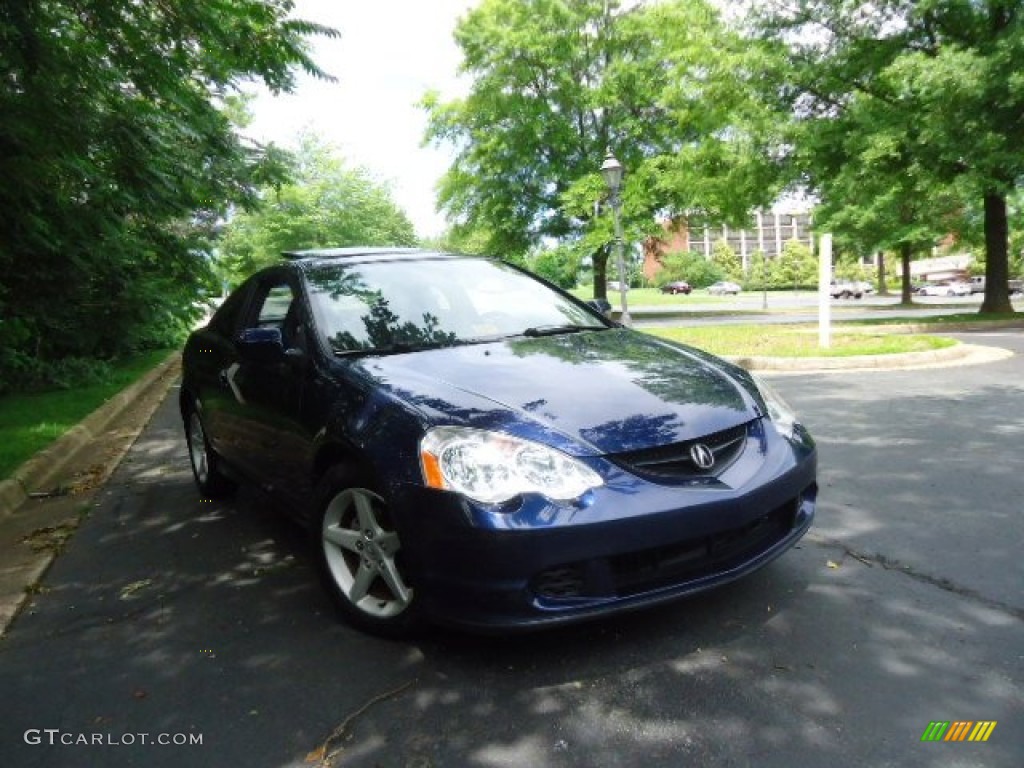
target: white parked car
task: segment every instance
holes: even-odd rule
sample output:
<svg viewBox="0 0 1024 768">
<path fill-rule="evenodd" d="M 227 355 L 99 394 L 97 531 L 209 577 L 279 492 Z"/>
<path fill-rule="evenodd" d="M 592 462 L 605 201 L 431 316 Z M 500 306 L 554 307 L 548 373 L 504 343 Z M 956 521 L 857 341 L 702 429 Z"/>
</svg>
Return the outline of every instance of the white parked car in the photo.
<svg viewBox="0 0 1024 768">
<path fill-rule="evenodd" d="M 971 294 L 971 285 L 960 281 L 949 281 L 940 283 L 926 285 L 919 289 L 919 295 L 930 296 L 944 296 L 948 297 L 957 296 L 966 296 Z"/>
<path fill-rule="evenodd" d="M 731 294 L 736 295 L 741 291 L 741 287 L 737 284 L 727 281 L 718 281 L 707 288 L 708 294 L 719 295 Z"/>
<path fill-rule="evenodd" d="M 875 292 L 875 288 L 874 284 L 868 281 L 856 281 L 856 284 L 861 291 L 865 295 L 870 294 Z"/>
</svg>

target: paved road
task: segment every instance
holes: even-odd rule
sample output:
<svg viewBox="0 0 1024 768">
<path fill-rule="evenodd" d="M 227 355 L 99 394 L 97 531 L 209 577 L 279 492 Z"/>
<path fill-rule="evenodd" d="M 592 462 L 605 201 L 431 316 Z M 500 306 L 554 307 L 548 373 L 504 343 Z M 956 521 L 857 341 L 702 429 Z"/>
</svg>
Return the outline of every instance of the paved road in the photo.
<svg viewBox="0 0 1024 768">
<path fill-rule="evenodd" d="M 508 641 L 436 633 L 409 645 L 363 637 L 340 624 L 314 581 L 301 536 L 259 498 L 244 494 L 232 505 L 200 504 L 191 484 L 172 392 L 24 613 L 0 645 L 0 766 L 303 766 L 331 734 L 332 766 L 389 766 L 834 766 L 1019 767 L 1024 761 L 1024 594 L 1021 453 L 1024 440 L 1024 356 L 982 367 L 912 372 L 786 376 L 773 380 L 810 424 L 821 445 L 822 493 L 818 525 L 798 549 L 740 584 L 670 608 Z M 920 743 L 921 734 L 932 720 L 998 720 L 988 743 Z M 1018 333 L 971 337 L 971 341 L 1009 346 L 1024 355 L 1024 336 Z M 196 739 L 201 745 L 144 745 L 139 736 Z M 122 744 L 60 744 L 94 737 Z"/>
<path fill-rule="evenodd" d="M 798 294 L 778 293 L 769 294 L 767 313 L 763 309 L 762 295 L 752 291 L 713 304 L 701 301 L 703 296 L 679 297 L 677 302 L 672 305 L 631 307 L 630 312 L 637 327 L 664 325 L 781 324 L 797 322 L 817 322 L 817 298 L 808 292 Z M 923 317 L 977 312 L 983 298 L 979 294 L 963 297 L 914 297 L 915 309 L 899 309 L 899 297 L 867 296 L 860 300 L 835 300 L 831 302 L 833 322 L 902 318 L 911 319 Z M 1024 311 L 1024 296 L 1016 296 L 1011 299 L 1017 311 Z"/>
</svg>

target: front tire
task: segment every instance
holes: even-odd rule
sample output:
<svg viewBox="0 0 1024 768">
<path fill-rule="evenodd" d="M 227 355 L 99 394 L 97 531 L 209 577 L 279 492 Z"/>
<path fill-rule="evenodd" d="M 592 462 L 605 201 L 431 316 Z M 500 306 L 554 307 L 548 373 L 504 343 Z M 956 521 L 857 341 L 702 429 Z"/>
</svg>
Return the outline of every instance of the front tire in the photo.
<svg viewBox="0 0 1024 768">
<path fill-rule="evenodd" d="M 415 593 L 404 566 L 401 541 L 384 498 L 344 468 L 331 471 L 321 484 L 319 515 L 313 531 L 317 557 L 325 584 L 346 620 L 356 628 L 376 635 L 395 638 L 408 636 L 419 622 Z"/>
</svg>

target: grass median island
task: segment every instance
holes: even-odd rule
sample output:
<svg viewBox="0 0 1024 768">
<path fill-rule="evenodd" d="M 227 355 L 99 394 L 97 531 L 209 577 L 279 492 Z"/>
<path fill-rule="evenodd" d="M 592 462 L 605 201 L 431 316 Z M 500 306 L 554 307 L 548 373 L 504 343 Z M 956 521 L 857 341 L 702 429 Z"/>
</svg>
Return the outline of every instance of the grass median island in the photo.
<svg viewBox="0 0 1024 768">
<path fill-rule="evenodd" d="M 885 318 L 881 317 L 864 320 L 851 320 L 847 321 L 851 326 L 864 325 L 895 326 L 908 325 L 966 325 L 1019 323 L 1024 323 L 1024 312 L 996 313 L 962 312 L 951 312 L 950 314 L 936 315 L 922 315 L 918 317 L 905 316 Z M 906 305 L 893 305 L 884 307 L 873 307 L 881 312 L 892 309 L 899 310 L 908 310 Z M 908 309 L 921 309 L 925 310 L 934 309 L 933 306 L 916 304 Z"/>
<path fill-rule="evenodd" d="M 103 382 L 69 389 L 27 394 L 14 394 L 0 397 L 0 479 L 4 479 L 16 468 L 62 435 L 110 398 L 151 370 L 171 354 L 171 349 L 150 351 L 111 363 L 110 376 Z"/>
<path fill-rule="evenodd" d="M 686 308 L 690 304 L 731 304 L 735 300 L 735 296 L 720 296 L 707 293 L 706 289 L 695 289 L 690 295 L 662 293 L 658 288 L 632 288 L 627 293 L 627 302 L 630 307 L 641 306 L 674 307 Z M 569 293 L 584 301 L 593 299 L 593 287 L 587 287 L 571 289 Z M 608 299 L 615 308 L 619 307 L 620 296 L 618 291 L 608 290 Z"/>
<path fill-rule="evenodd" d="M 644 329 L 647 333 L 700 348 L 721 356 L 753 357 L 757 356 L 802 358 L 811 357 L 842 357 L 920 352 L 945 348 L 958 344 L 955 339 L 939 336 L 916 334 L 900 334 L 863 327 L 837 326 L 832 328 L 831 345 L 828 349 L 818 348 L 818 327 L 806 324 L 795 325 L 729 325 L 653 328 Z"/>
</svg>

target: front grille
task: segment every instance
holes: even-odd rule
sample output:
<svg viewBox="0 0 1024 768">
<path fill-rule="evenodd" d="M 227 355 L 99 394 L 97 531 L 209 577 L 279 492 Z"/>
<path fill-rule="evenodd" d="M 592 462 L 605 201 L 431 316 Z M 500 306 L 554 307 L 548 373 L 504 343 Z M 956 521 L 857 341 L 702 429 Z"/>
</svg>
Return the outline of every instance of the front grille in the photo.
<svg viewBox="0 0 1024 768">
<path fill-rule="evenodd" d="M 709 536 L 590 561 L 565 564 L 543 571 L 532 580 L 532 588 L 538 596 L 549 598 L 598 597 L 625 597 L 664 587 L 680 585 L 735 568 L 764 552 L 780 541 L 792 530 L 800 503 L 799 497 L 741 526 Z"/>
<path fill-rule="evenodd" d="M 629 595 L 698 578 L 732 568 L 766 550 L 783 538 L 793 527 L 798 503 L 794 501 L 781 506 L 741 527 L 729 530 L 704 538 L 609 558 L 609 563 L 618 595 Z"/>
<path fill-rule="evenodd" d="M 616 454 L 608 457 L 614 462 L 631 472 L 654 480 L 716 477 L 739 457 L 747 438 L 751 422 L 692 440 L 657 447 Z M 690 451 L 697 443 L 708 447 L 714 457 L 714 465 L 706 470 L 696 465 Z"/>
</svg>

